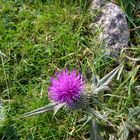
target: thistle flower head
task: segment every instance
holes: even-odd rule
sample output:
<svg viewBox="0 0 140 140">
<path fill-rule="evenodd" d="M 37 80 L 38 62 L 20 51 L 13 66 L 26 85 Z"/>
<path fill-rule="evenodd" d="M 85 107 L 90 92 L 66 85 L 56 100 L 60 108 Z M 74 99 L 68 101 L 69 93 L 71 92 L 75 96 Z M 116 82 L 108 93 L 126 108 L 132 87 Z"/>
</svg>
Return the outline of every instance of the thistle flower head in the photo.
<svg viewBox="0 0 140 140">
<path fill-rule="evenodd" d="M 62 103 L 66 103 L 69 107 L 73 106 L 76 102 L 79 102 L 83 96 L 85 84 L 81 74 L 77 73 L 76 70 L 72 71 L 73 72 L 68 72 L 67 68 L 66 70 L 64 70 L 56 74 L 56 76 L 51 78 L 51 84 L 49 88 L 49 95 L 48 95 L 50 99 L 51 100 L 55 102 Z"/>
</svg>

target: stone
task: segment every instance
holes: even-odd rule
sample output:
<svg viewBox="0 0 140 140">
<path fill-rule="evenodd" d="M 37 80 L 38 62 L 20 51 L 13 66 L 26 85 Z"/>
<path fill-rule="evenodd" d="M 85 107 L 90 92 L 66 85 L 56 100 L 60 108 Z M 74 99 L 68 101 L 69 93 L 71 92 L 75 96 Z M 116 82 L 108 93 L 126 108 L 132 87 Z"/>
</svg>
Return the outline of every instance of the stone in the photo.
<svg viewBox="0 0 140 140">
<path fill-rule="evenodd" d="M 90 10 L 94 15 L 94 13 L 98 13 L 96 19 L 95 18 L 93 22 L 95 22 L 96 26 L 101 30 L 98 38 L 99 40 L 99 41 L 103 42 L 103 46 L 105 49 L 105 54 L 112 57 L 112 56 L 115 57 L 119 56 L 120 51 L 124 48 L 128 47 L 129 42 L 130 34 L 126 17 L 124 13 L 119 6 L 115 4 L 110 2 L 106 2 L 105 0 L 93 0 L 91 4 Z"/>
</svg>

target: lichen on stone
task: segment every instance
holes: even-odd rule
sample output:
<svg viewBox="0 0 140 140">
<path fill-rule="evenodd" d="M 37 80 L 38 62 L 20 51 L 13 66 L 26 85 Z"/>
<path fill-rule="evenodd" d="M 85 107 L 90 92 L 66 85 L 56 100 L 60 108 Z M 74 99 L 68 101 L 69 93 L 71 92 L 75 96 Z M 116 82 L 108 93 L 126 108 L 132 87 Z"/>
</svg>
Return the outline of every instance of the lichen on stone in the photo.
<svg viewBox="0 0 140 140">
<path fill-rule="evenodd" d="M 105 0 L 93 0 L 91 4 L 91 5 L 90 9 L 92 13 L 96 13 L 98 10 L 98 13 L 96 18 L 97 19 L 93 21 L 98 27 L 101 31 L 98 39 L 101 41 L 103 41 L 103 46 L 105 49 L 105 54 L 111 56 L 115 57 L 119 55 L 119 53 L 123 48 L 128 47 L 130 35 L 128 25 L 126 18 L 126 16 L 119 6 L 115 4 L 110 2 L 106 2 Z"/>
</svg>

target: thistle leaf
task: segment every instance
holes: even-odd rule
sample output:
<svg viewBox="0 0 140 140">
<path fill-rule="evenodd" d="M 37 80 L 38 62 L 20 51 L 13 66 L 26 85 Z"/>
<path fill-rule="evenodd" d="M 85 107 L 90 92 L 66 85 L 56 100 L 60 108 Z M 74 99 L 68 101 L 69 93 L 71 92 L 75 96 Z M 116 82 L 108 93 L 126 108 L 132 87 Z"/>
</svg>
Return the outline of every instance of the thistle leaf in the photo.
<svg viewBox="0 0 140 140">
<path fill-rule="evenodd" d="M 98 85 L 99 81 L 99 76 L 93 76 L 93 85 L 96 87 Z"/>
<path fill-rule="evenodd" d="M 132 131 L 135 132 L 136 131 L 140 131 L 140 106 L 136 106 L 138 107 L 130 108 L 129 110 L 128 119 L 126 123 L 127 128 Z"/>
<path fill-rule="evenodd" d="M 107 86 L 104 85 L 100 86 L 100 87 L 95 89 L 95 92 L 98 93 L 100 91 L 105 91 L 103 90 L 107 91 L 111 91 L 111 89 Z"/>
<path fill-rule="evenodd" d="M 53 108 L 59 104 L 57 103 L 51 103 L 43 107 L 37 109 L 30 112 L 28 112 L 22 115 L 21 117 L 24 117 L 22 118 L 27 117 L 34 115 L 35 115 L 46 112 L 50 110 L 55 109 Z"/>
<path fill-rule="evenodd" d="M 85 119 L 85 118 L 82 119 L 86 120 L 84 123 L 78 130 L 79 131 L 88 123 L 93 119 L 93 116 L 87 116 L 89 117 Z"/>
<path fill-rule="evenodd" d="M 93 120 L 90 120 L 89 124 L 90 122 L 90 140 L 103 140 L 103 138 L 100 134 L 99 126 L 97 122 L 96 121 L 92 119 Z"/>
<path fill-rule="evenodd" d="M 121 140 L 127 140 L 129 135 L 129 131 L 127 127 L 125 126 L 127 125 L 121 125 L 119 126 L 119 130 L 120 130 L 118 134 L 120 139 Z"/>
<path fill-rule="evenodd" d="M 134 108 L 130 108 L 129 111 L 129 117 L 132 118 L 137 119 L 137 118 L 140 114 L 140 107 L 136 107 Z"/>
<path fill-rule="evenodd" d="M 109 73 L 101 79 L 100 79 L 96 88 L 95 87 L 95 92 L 97 92 L 97 93 L 102 90 L 110 90 L 110 88 L 108 86 L 109 84 L 115 76 L 121 67 L 120 66 L 120 65 L 114 69 Z"/>
<path fill-rule="evenodd" d="M 98 112 L 91 108 L 89 110 L 90 113 L 100 119 L 101 119 L 106 122 L 110 125 L 113 126 L 113 124 L 103 115 L 102 115 Z"/>
<path fill-rule="evenodd" d="M 103 77 L 103 78 L 99 80 L 98 87 L 102 85 L 103 85 L 107 86 L 112 80 L 119 70 L 120 69 L 120 65 L 114 69 L 109 73 Z"/>
<path fill-rule="evenodd" d="M 136 124 L 132 123 L 134 122 L 127 121 L 126 123 L 126 127 L 129 128 L 127 129 L 133 132 L 140 131 L 140 126 Z"/>
<path fill-rule="evenodd" d="M 59 104 L 54 107 L 54 111 L 53 118 L 59 110 L 66 105 L 64 104 L 66 103 L 61 103 L 63 104 Z"/>
</svg>

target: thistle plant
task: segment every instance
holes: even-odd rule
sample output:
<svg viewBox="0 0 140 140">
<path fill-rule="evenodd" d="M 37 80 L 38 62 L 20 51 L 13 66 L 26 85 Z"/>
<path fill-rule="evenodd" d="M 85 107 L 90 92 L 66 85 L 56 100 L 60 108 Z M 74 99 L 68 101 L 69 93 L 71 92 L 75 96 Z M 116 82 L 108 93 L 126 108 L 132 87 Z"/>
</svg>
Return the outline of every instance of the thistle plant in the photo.
<svg viewBox="0 0 140 140">
<path fill-rule="evenodd" d="M 49 92 L 48 96 L 51 101 L 60 104 L 64 104 L 68 106 L 69 108 L 73 108 L 75 106 L 80 106 L 77 104 L 82 103 L 81 100 L 84 100 L 82 99 L 86 98 L 84 94 L 85 86 L 85 81 L 83 79 L 82 75 L 79 73 L 77 74 L 76 70 L 73 71 L 69 73 L 67 69 L 57 74 L 55 78 L 53 76 L 51 79 L 51 86 L 49 88 L 48 92 Z"/>
<path fill-rule="evenodd" d="M 109 125 L 113 126 L 113 124 L 108 120 L 106 116 L 102 115 L 92 107 L 94 105 L 90 105 L 93 103 L 92 100 L 96 94 L 97 96 L 100 91 L 108 90 L 110 89 L 108 85 L 119 71 L 121 69 L 122 65 L 121 65 L 114 69 L 108 74 L 101 79 L 100 80 L 98 76 L 94 76 L 94 79 L 92 84 L 91 82 L 92 91 L 93 92 L 89 94 L 86 90 L 86 84 L 84 79 L 82 75 L 75 70 L 74 70 L 70 72 L 67 70 L 69 69 L 63 70 L 60 72 L 56 73 L 54 77 L 51 77 L 49 89 L 48 87 L 48 97 L 51 102 L 51 103 L 45 106 L 30 112 L 23 114 L 22 117 L 26 117 L 38 114 L 49 111 L 50 110 L 54 110 L 54 116 L 58 111 L 58 110 L 65 106 L 66 107 L 71 110 L 74 111 L 78 109 L 82 109 L 80 110 L 87 114 L 87 117 L 86 124 L 89 123 L 90 125 L 90 129 L 91 139 L 96 136 L 99 140 L 103 139 L 102 137 L 96 129 L 98 125 L 96 121 L 97 118 L 98 119 L 102 120 L 108 124 Z M 94 106 L 97 106 L 96 102 Z"/>
</svg>

